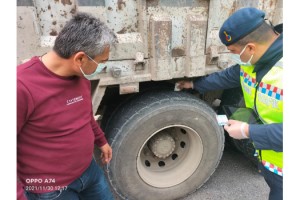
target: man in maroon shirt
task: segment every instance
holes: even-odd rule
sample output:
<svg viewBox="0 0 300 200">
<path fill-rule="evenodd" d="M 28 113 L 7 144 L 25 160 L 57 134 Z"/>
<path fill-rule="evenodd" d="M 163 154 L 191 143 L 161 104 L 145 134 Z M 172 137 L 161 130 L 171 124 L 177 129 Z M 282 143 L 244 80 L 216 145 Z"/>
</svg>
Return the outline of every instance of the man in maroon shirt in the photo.
<svg viewBox="0 0 300 200">
<path fill-rule="evenodd" d="M 63 28 L 56 39 L 53 50 L 39 57 L 34 57 L 30 60 L 18 66 L 17 71 L 17 180 L 18 186 L 23 185 L 24 192 L 18 191 L 18 198 L 37 199 L 53 199 L 66 200 L 87 199 L 91 200 L 114 199 L 108 183 L 101 168 L 96 163 L 93 158 L 94 143 L 102 150 L 102 159 L 103 164 L 109 163 L 112 157 L 112 150 L 105 137 L 103 132 L 94 119 L 92 110 L 90 77 L 100 72 L 103 68 L 103 63 L 108 60 L 110 45 L 117 42 L 116 35 L 100 20 L 86 13 L 77 13 Z"/>
</svg>

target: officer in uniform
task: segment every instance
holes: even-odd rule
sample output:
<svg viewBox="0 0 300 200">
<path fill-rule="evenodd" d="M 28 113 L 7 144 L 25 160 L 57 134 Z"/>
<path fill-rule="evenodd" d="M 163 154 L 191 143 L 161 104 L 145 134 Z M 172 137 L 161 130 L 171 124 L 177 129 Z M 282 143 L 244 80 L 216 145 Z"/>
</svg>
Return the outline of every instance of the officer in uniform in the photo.
<svg viewBox="0 0 300 200">
<path fill-rule="evenodd" d="M 247 108 L 251 108 L 261 120 L 262 124 L 249 124 L 245 122 L 237 120 L 229 120 L 227 125 L 224 128 L 230 136 L 236 139 L 244 139 L 249 138 L 253 143 L 259 157 L 259 171 L 264 177 L 270 188 L 269 200 L 278 200 L 283 198 L 283 86 L 282 82 L 283 68 L 283 43 L 282 24 L 276 28 L 266 22 L 264 12 L 255 8 L 250 7 L 240 9 L 231 15 L 223 24 L 220 30 L 219 35 L 221 41 L 225 45 L 232 55 L 232 58 L 237 64 L 227 68 L 223 71 L 214 73 L 206 77 L 202 77 L 192 81 L 178 81 L 178 89 L 185 89 L 192 88 L 202 93 L 213 90 L 235 88 L 241 86 L 245 102 Z"/>
</svg>

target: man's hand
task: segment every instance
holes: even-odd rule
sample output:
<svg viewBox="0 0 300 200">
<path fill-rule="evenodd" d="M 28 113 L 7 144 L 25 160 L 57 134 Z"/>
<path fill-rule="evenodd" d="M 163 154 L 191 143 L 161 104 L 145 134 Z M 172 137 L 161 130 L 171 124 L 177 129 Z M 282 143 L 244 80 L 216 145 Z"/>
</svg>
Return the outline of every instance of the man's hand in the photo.
<svg viewBox="0 0 300 200">
<path fill-rule="evenodd" d="M 229 120 L 227 124 L 224 127 L 224 128 L 228 133 L 230 136 L 236 139 L 245 139 L 249 138 L 249 125 L 247 123 L 235 120 Z"/>
<path fill-rule="evenodd" d="M 183 89 L 188 89 L 192 88 L 193 90 L 193 82 L 191 81 L 180 81 L 176 83 L 178 89 L 182 90 Z"/>
<path fill-rule="evenodd" d="M 108 143 L 106 143 L 106 144 L 99 148 L 100 149 L 102 153 L 101 154 L 101 162 L 104 164 L 108 164 L 112 158 L 112 149 Z"/>
</svg>

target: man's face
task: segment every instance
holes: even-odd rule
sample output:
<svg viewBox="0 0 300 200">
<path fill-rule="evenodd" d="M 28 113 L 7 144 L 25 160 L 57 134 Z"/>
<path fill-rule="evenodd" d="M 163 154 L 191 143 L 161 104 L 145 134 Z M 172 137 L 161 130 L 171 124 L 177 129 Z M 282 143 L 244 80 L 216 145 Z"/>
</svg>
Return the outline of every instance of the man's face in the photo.
<svg viewBox="0 0 300 200">
<path fill-rule="evenodd" d="M 88 66 L 84 68 L 84 72 L 87 74 L 92 74 L 96 70 L 99 63 L 105 63 L 109 58 L 109 47 L 107 47 L 103 50 L 105 51 L 100 55 L 95 56 L 97 57 L 91 58 L 87 55 L 89 59 L 88 60 L 87 64 L 85 65 Z"/>
<path fill-rule="evenodd" d="M 245 62 L 249 61 L 250 58 L 253 57 L 253 56 L 255 52 L 252 50 L 254 50 L 253 45 L 255 44 L 250 43 L 243 46 L 237 45 L 235 44 L 227 46 L 227 49 L 231 52 L 229 53 L 235 54 L 239 54 L 240 56 L 241 61 Z"/>
<path fill-rule="evenodd" d="M 236 54 L 240 54 L 240 53 L 242 50 L 243 49 L 239 47 L 241 46 L 233 45 L 229 45 L 228 47 L 227 45 L 227 49 L 231 52 L 230 53 Z"/>
</svg>

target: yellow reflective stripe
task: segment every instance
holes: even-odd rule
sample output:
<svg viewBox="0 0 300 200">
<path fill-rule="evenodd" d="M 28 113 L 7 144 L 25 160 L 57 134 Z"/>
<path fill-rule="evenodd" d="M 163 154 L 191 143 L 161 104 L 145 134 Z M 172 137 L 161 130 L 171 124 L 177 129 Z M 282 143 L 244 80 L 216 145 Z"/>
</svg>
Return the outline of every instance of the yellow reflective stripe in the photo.
<svg viewBox="0 0 300 200">
<path fill-rule="evenodd" d="M 278 167 L 282 169 L 283 167 L 283 152 L 276 152 L 272 150 L 261 150 L 261 160 L 267 161 Z"/>
</svg>

